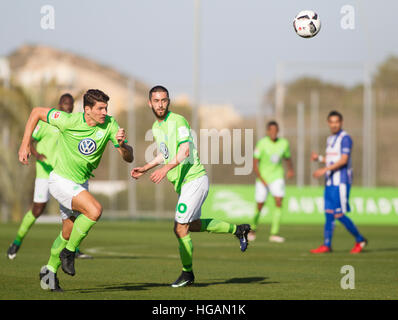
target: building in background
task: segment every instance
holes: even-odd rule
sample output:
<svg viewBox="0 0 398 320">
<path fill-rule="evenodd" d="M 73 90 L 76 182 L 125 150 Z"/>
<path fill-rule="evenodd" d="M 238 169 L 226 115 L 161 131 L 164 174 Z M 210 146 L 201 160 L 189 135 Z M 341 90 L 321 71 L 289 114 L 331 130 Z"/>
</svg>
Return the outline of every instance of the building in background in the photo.
<svg viewBox="0 0 398 320">
<path fill-rule="evenodd" d="M 118 114 L 125 110 L 128 105 L 127 101 L 129 96 L 128 89 L 129 76 L 121 73 L 110 67 L 102 65 L 90 59 L 68 52 L 51 47 L 39 45 L 23 45 L 8 56 L 11 78 L 15 83 L 33 92 L 39 91 L 40 87 L 53 81 L 56 85 L 60 92 L 67 91 L 74 95 L 76 102 L 76 106 L 75 111 L 82 111 L 82 99 L 80 99 L 86 90 L 91 88 L 100 89 L 107 93 L 111 98 L 110 103 L 112 107 L 111 114 Z M 143 82 L 133 78 L 135 87 L 134 105 L 138 106 L 146 103 L 149 86 Z"/>
</svg>

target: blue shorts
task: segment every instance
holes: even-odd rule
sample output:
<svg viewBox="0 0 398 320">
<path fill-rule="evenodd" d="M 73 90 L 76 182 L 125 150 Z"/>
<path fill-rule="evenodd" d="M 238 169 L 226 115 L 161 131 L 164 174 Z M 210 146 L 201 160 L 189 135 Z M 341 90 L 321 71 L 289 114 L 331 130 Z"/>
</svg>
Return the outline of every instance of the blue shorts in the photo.
<svg viewBox="0 0 398 320">
<path fill-rule="evenodd" d="M 325 211 L 333 211 L 334 214 L 350 212 L 349 200 L 350 184 L 341 184 L 337 186 L 325 186 L 324 197 L 324 205 Z"/>
</svg>

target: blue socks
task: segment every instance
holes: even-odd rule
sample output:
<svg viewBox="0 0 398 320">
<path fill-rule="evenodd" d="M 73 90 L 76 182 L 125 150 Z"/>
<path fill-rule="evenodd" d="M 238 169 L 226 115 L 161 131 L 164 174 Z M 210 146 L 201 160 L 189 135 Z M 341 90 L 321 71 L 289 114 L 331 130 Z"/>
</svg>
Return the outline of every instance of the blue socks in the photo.
<svg viewBox="0 0 398 320">
<path fill-rule="evenodd" d="M 326 222 L 324 228 L 324 245 L 329 247 L 330 249 L 331 245 L 334 228 L 335 222 L 334 223 L 335 217 L 334 219 L 334 214 L 326 213 Z"/>
<path fill-rule="evenodd" d="M 350 218 L 345 215 L 341 216 L 343 217 L 337 218 L 355 238 L 356 242 L 359 242 L 364 241 L 364 237 L 360 234 L 358 230 Z"/>
<path fill-rule="evenodd" d="M 324 228 L 324 245 L 329 247 L 330 248 L 331 246 L 334 228 L 335 222 L 334 214 L 328 213 L 326 213 L 326 222 Z M 345 215 L 341 216 L 343 217 L 338 218 L 338 219 L 345 227 L 355 238 L 356 242 L 359 242 L 364 241 L 364 237 L 361 235 L 351 219 Z"/>
</svg>

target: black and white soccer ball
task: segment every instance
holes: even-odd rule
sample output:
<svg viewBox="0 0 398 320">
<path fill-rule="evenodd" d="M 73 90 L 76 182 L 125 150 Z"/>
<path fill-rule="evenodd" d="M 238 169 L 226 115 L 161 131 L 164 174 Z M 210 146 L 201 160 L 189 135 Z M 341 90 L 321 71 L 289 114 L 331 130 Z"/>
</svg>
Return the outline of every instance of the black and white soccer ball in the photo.
<svg viewBox="0 0 398 320">
<path fill-rule="evenodd" d="M 311 38 L 318 34 L 321 28 L 321 22 L 318 14 L 311 10 L 303 10 L 297 14 L 293 22 L 293 25 L 296 33 L 300 36 L 304 38 Z"/>
</svg>

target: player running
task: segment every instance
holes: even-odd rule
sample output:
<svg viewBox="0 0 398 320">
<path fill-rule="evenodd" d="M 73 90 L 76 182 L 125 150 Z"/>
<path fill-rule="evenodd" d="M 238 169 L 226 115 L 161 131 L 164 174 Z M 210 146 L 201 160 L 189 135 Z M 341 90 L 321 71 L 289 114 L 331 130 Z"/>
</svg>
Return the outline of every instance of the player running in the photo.
<svg viewBox="0 0 398 320">
<path fill-rule="evenodd" d="M 275 208 L 272 213 L 272 221 L 269 242 L 283 243 L 286 239 L 279 235 L 280 223 L 282 212 L 282 203 L 285 192 L 284 170 L 282 160 L 286 161 L 288 169 L 287 174 L 288 179 L 294 177 L 294 172 L 291 157 L 289 143 L 287 139 L 278 137 L 279 127 L 277 121 L 270 121 L 267 125 L 267 135 L 257 142 L 254 152 L 253 166 L 257 177 L 255 187 L 255 198 L 257 205 L 256 211 L 252 225 L 252 229 L 249 234 L 249 241 L 255 240 L 256 236 L 255 231 L 258 225 L 258 221 L 263 207 L 266 201 L 269 192 L 275 198 Z"/>
<path fill-rule="evenodd" d="M 10 246 L 7 252 L 7 257 L 11 260 L 15 259 L 16 255 L 22 244 L 22 242 L 37 219 L 43 212 L 49 199 L 49 189 L 48 185 L 49 175 L 53 169 L 56 152 L 55 150 L 59 133 L 58 128 L 52 126 L 40 120 L 33 133 L 31 141 L 31 153 L 36 157 L 36 175 L 33 202 L 32 207 L 25 215 L 17 232 L 16 238 Z M 74 99 L 68 92 L 60 97 L 57 109 L 71 114 L 74 107 Z M 92 257 L 82 252 L 77 247 L 76 258 L 84 258 L 88 259 Z"/>
<path fill-rule="evenodd" d="M 343 118 L 342 114 L 336 111 L 331 111 L 327 118 L 329 127 L 332 135 L 327 138 L 326 157 L 317 154 L 312 151 L 311 160 L 326 164 L 325 167 L 317 169 L 313 175 L 316 179 L 325 175 L 325 185 L 324 198 L 326 222 L 324 228 L 324 243 L 319 247 L 309 251 L 315 254 L 331 252 L 332 237 L 335 221 L 337 218 L 355 238 L 356 244 L 350 252 L 354 254 L 360 253 L 367 243 L 367 241 L 360 233 L 352 221 L 345 213 L 350 211 L 349 201 L 349 196 L 352 180 L 351 154 L 353 145 L 352 139 L 348 133 L 342 129 L 343 122 Z"/>
<path fill-rule="evenodd" d="M 84 112 L 70 114 L 54 109 L 37 107 L 33 109 L 27 122 L 22 142 L 19 151 L 19 161 L 28 165 L 28 159 L 31 153 L 30 148 L 30 138 L 39 120 L 44 121 L 59 129 L 60 133 L 58 141 L 56 161 L 54 168 L 49 177 L 49 192 L 61 204 L 62 230 L 52 245 L 50 258 L 47 265 L 42 267 L 40 274 L 40 283 L 43 289 L 49 289 L 53 291 L 62 291 L 56 274 L 60 264 L 64 272 L 71 276 L 75 275 L 74 261 L 76 248 L 87 235 L 89 231 L 99 219 L 102 213 L 102 206 L 88 190 L 88 179 L 92 176 L 92 171 L 98 166 L 108 141 L 111 140 L 126 162 L 133 162 L 133 149 L 127 143 L 125 130 L 121 128 L 113 117 L 107 115 L 109 97 L 100 90 L 90 89 L 84 95 L 83 100 Z"/>
<path fill-rule="evenodd" d="M 182 273 L 171 287 L 182 287 L 194 283 L 194 275 L 192 266 L 193 246 L 189 232 L 196 232 L 229 233 L 234 234 L 240 241 L 240 248 L 243 253 L 248 247 L 247 235 L 250 230 L 249 224 L 237 225 L 228 223 L 214 219 L 201 219 L 201 207 L 208 195 L 209 183 L 204 166 L 200 162 L 197 150 L 194 144 L 190 127 L 186 119 L 182 116 L 169 111 L 170 100 L 168 90 L 161 86 L 154 86 L 149 93 L 149 106 L 152 110 L 156 118 L 152 128 L 155 139 L 158 145 L 159 154 L 150 162 L 143 166 L 132 169 L 131 176 L 137 179 L 149 170 L 163 163 L 162 167 L 154 171 L 150 177 L 151 181 L 158 184 L 167 176 L 168 180 L 172 183 L 179 196 L 176 208 L 174 231 L 179 243 L 179 249 L 182 266 Z"/>
</svg>

